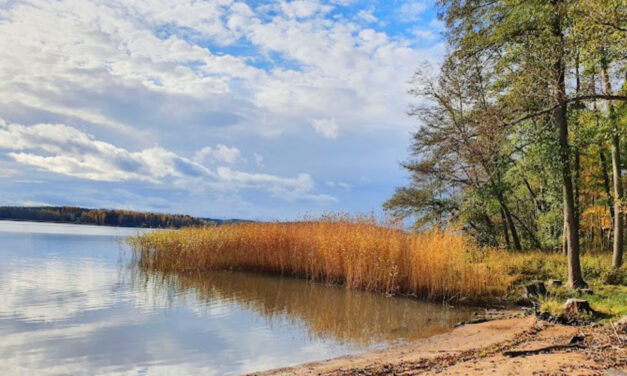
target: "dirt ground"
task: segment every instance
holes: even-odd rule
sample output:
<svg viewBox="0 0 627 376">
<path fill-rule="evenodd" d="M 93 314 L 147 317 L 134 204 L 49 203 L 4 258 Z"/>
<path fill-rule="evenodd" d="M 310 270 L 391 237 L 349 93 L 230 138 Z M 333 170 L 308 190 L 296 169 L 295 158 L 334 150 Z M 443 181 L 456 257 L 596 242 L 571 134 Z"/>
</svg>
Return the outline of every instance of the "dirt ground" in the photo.
<svg viewBox="0 0 627 376">
<path fill-rule="evenodd" d="M 627 376 L 627 336 L 620 336 L 610 329 L 599 327 L 574 327 L 538 321 L 532 316 L 527 317 L 498 320 L 459 327 L 450 332 L 414 342 L 360 355 L 343 357 L 255 374 L 261 376 L 293 375 L 298 376 L 328 375 L 334 376 L 373 375 L 562 375 L 598 375 Z M 574 336 L 579 336 L 578 347 L 556 348 L 536 353 L 513 356 L 505 355 L 506 351 L 535 350 L 548 346 L 568 344 Z"/>
</svg>

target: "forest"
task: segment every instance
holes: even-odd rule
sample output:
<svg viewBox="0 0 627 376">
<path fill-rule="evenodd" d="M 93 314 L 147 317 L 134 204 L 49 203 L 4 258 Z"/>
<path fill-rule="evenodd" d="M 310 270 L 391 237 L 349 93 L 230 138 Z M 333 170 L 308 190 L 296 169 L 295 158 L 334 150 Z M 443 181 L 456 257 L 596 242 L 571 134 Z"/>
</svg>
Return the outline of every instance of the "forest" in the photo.
<svg viewBox="0 0 627 376">
<path fill-rule="evenodd" d="M 128 227 L 159 228 L 177 228 L 189 226 L 204 226 L 217 224 L 218 221 L 192 217 L 188 215 L 183 215 L 148 213 L 124 210 L 96 209 L 91 209 L 67 206 L 55 207 L 42 206 L 44 207 L 0 207 L 0 220 L 21 220 L 70 223 Z"/>
<path fill-rule="evenodd" d="M 518 251 L 528 249 L 563 252 L 568 260 L 568 286 L 586 287 L 581 271 L 580 252 L 613 252 L 613 267 L 620 268 L 623 259 L 625 208 L 624 200 L 625 132 L 627 124 L 627 89 L 626 80 L 627 14 L 624 0 L 529 1 L 459 0 L 439 0 L 440 18 L 444 25 L 448 51 L 443 63 L 437 70 L 425 64 L 417 70 L 412 80 L 410 94 L 416 98 L 408 114 L 417 120 L 418 130 L 414 133 L 409 157 L 402 165 L 411 175 L 411 183 L 398 189 L 383 207 L 396 218 L 409 219 L 417 229 L 454 224 L 471 236 L 478 244 Z"/>
</svg>

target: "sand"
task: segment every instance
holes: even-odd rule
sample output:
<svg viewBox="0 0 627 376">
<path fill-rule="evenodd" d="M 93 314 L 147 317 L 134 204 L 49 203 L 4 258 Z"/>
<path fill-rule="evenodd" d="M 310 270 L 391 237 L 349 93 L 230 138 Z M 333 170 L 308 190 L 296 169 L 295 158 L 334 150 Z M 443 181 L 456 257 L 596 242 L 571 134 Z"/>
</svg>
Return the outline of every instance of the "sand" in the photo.
<svg viewBox="0 0 627 376">
<path fill-rule="evenodd" d="M 499 320 L 459 327 L 447 333 L 405 344 L 353 356 L 348 356 L 253 374 L 261 376 L 278 376 L 289 375 L 300 376 L 327 375 L 331 376 L 372 375 L 578 375 L 627 375 L 627 337 L 618 335 L 608 328 L 598 327 L 574 327 L 538 321 L 532 316 Z M 567 344 L 574 335 L 585 335 L 581 348 L 558 349 L 541 353 L 514 357 L 506 356 L 503 351 L 539 349 L 546 346 Z"/>
</svg>

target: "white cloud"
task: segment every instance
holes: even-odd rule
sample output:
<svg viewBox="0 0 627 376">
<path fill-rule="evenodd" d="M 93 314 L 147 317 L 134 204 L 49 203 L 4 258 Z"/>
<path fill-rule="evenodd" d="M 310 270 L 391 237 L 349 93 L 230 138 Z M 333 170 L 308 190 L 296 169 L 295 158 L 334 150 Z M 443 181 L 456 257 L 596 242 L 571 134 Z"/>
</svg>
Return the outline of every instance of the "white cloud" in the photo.
<svg viewBox="0 0 627 376">
<path fill-rule="evenodd" d="M 229 164 L 233 164 L 241 157 L 241 153 L 239 149 L 235 147 L 229 147 L 222 144 L 218 144 L 215 149 L 207 146 L 197 152 L 194 157 L 194 161 L 201 164 L 210 158 L 213 162 L 221 162 Z"/>
<path fill-rule="evenodd" d="M 204 168 L 157 146 L 137 152 L 132 152 L 105 142 L 97 140 L 92 136 L 77 129 L 61 124 L 38 124 L 31 126 L 0 123 L 0 148 L 11 150 L 7 155 L 19 163 L 34 166 L 57 173 L 91 180 L 108 181 L 141 180 L 157 183 L 166 178 L 173 177 L 181 177 L 194 170 L 198 174 L 203 173 Z M 183 172 L 185 168 L 189 172 Z"/>
<path fill-rule="evenodd" d="M 222 161 L 226 163 L 232 164 L 238 159 L 239 159 L 241 154 L 239 150 L 235 147 L 228 147 L 221 144 L 217 146 L 215 153 L 217 153 L 215 157 L 218 161 Z"/>
<path fill-rule="evenodd" d="M 15 103 L 57 114 L 75 117 L 93 123 L 106 126 L 116 131 L 132 133 L 132 125 L 107 111 L 96 103 L 79 103 L 90 97 L 104 91 L 114 96 L 121 91 L 130 90 L 152 91 L 174 95 L 188 95 L 202 97 L 230 92 L 229 83 L 231 79 L 254 79 L 264 72 L 246 64 L 244 59 L 232 56 L 219 56 L 175 36 L 162 40 L 156 37 L 151 29 L 143 26 L 128 15 L 142 9 L 147 12 L 144 17 L 152 18 L 152 12 L 164 10 L 159 3 L 132 2 L 127 5 L 70 0 L 56 2 L 34 1 L 27 4 L 19 2 L 5 9 L 0 9 L 0 18 L 5 20 L 0 26 L 0 42 L 4 46 L 0 53 L 0 102 Z M 198 4 L 196 9 L 188 6 L 174 7 L 172 16 L 190 17 L 195 12 L 207 11 L 207 17 L 220 17 L 217 6 L 207 10 L 205 5 Z M 206 33 L 217 32 L 206 23 L 194 24 Z M 202 18 L 194 17 L 200 22 Z"/>
<path fill-rule="evenodd" d="M 364 9 L 360 10 L 357 14 L 357 17 L 362 20 L 368 23 L 374 23 L 378 21 L 377 17 L 373 14 L 374 12 L 374 8 L 370 7 L 372 8 Z"/>
<path fill-rule="evenodd" d="M 28 3 L 17 2 L 0 12 L 0 17 L 5 20 L 0 26 L 0 103 L 13 103 L 82 120 L 145 139 L 133 125 L 133 121 L 103 106 L 101 101 L 128 102 L 130 95 L 149 99 L 148 93 L 178 97 L 192 96 L 205 103 L 233 102 L 225 111 L 241 114 L 244 110 L 262 112 L 248 115 L 255 118 L 262 116 L 280 117 L 267 126 L 274 128 L 292 128 L 295 118 L 318 116 L 340 118 L 344 127 L 381 127 L 393 122 L 409 125 L 404 115 L 406 102 L 397 98 L 405 96 L 404 85 L 422 55 L 398 38 L 390 39 L 383 33 L 375 33 L 345 19 L 337 20 L 323 17 L 333 7 L 314 0 L 283 1 L 273 8 L 275 12 L 267 16 L 243 3 L 224 0 L 212 2 L 123 1 L 33 0 Z M 248 53 L 256 58 L 271 52 L 294 64 L 292 68 L 283 66 L 280 62 L 267 71 L 255 67 Z M 252 45 L 251 50 L 243 54 L 214 53 L 218 46 L 236 44 L 239 39 Z M 425 9 L 426 3 L 411 0 L 399 8 L 407 15 L 417 15 Z M 360 17 L 375 22 L 372 12 L 367 9 L 360 13 Z M 360 112 L 346 110 L 360 107 Z"/>
<path fill-rule="evenodd" d="M 285 1 L 281 1 L 281 9 L 288 17 L 293 18 L 305 18 L 310 17 L 319 13 L 323 14 L 328 12 L 333 8 L 329 6 L 325 6 L 321 4 L 317 1 L 309 0 L 294 0 L 289 2 Z"/>
<path fill-rule="evenodd" d="M 228 167 L 224 166 L 217 168 L 216 172 L 222 182 L 236 186 L 244 186 L 249 188 L 262 187 L 267 187 L 273 197 L 282 198 L 291 201 L 302 198 L 330 202 L 336 202 L 337 198 L 323 194 L 317 195 L 309 193 L 313 190 L 315 184 L 311 176 L 305 173 L 298 174 L 297 178 L 282 178 L 268 174 L 250 173 L 239 171 L 235 171 Z"/>
<path fill-rule="evenodd" d="M 331 166 L 336 158 L 352 159 L 351 166 L 358 168 L 361 162 L 346 153 L 356 145 L 375 138 L 381 145 L 376 164 L 394 166 L 406 150 L 392 151 L 414 124 L 407 116 L 407 83 L 417 64 L 426 59 L 436 63 L 444 51 L 443 44 L 417 49 L 411 29 L 420 25 L 406 24 L 387 34 L 385 25 L 398 21 L 399 13 L 375 13 L 376 2 L 364 5 L 353 0 L 283 0 L 262 4 L 231 0 L 197 1 L 140 0 L 15 0 L 0 7 L 0 116 L 14 123 L 41 126 L 30 130 L 13 129 L 12 137 L 28 137 L 31 146 L 5 148 L 10 155 L 3 169 L 39 175 L 27 178 L 47 180 L 50 172 L 78 178 L 110 182 L 142 181 L 141 188 L 153 184 L 165 189 L 172 185 L 186 189 L 232 191 L 250 188 L 275 196 L 269 185 L 286 184 L 275 182 L 258 185 L 232 182 L 230 187 L 218 176 L 217 167 L 229 167 L 235 172 L 247 157 L 259 164 L 252 152 L 263 149 L 267 161 L 282 161 L 278 178 L 293 179 L 302 172 L 303 161 L 311 158 L 314 143 L 323 144 L 323 139 L 308 140 L 310 127 L 326 138 L 338 138 L 340 134 L 359 134 L 358 138 L 344 137 L 329 154 L 321 157 L 319 165 L 327 164 L 330 176 L 338 176 Z M 420 17 L 427 2 L 410 1 L 399 7 L 414 17 Z M 71 136 L 53 139 L 45 124 Z M 283 143 L 311 142 L 311 148 L 292 148 Z M 41 147 L 36 145 L 34 130 L 46 133 Z M 301 197 L 315 196 L 315 187 L 300 193 Z M 40 191 L 37 200 L 48 200 L 47 192 Z M 322 181 L 328 179 L 317 172 L 307 171 Z M 317 208 L 289 207 L 294 212 Z M 56 187 L 59 191 L 66 182 L 59 179 Z M 262 144 L 267 141 L 272 143 L 272 151 Z M 143 188 L 133 192 L 143 196 Z"/>
<path fill-rule="evenodd" d="M 234 170 L 229 167 L 221 166 L 212 170 L 195 161 L 180 156 L 159 146 L 133 152 L 97 139 L 91 135 L 62 124 L 39 124 L 28 126 L 17 124 L 8 124 L 0 118 L 0 149 L 13 150 L 6 154 L 20 164 L 29 166 L 63 175 L 90 180 L 111 182 L 133 180 L 145 181 L 157 184 L 171 184 L 175 186 L 192 190 L 199 188 L 224 191 L 255 188 L 269 192 L 272 196 L 290 201 L 301 199 L 329 201 L 335 199 L 329 196 L 313 194 L 314 182 L 310 175 L 302 173 L 293 178 L 264 174 L 255 174 Z M 240 152 L 237 148 L 218 145 L 216 149 L 204 148 L 195 156 L 203 160 L 208 154 L 217 162 L 230 164 L 240 157 Z"/>
<path fill-rule="evenodd" d="M 331 3 L 336 4 L 343 6 L 347 6 L 352 4 L 358 1 L 356 0 L 330 0 Z"/>
<path fill-rule="evenodd" d="M 413 34 L 418 38 L 424 41 L 431 41 L 436 39 L 437 38 L 437 34 L 433 32 L 433 30 L 425 28 L 415 28 L 412 30 L 412 34 Z"/>
<path fill-rule="evenodd" d="M 310 122 L 311 125 L 317 133 L 321 134 L 324 138 L 335 139 L 339 136 L 339 127 L 334 119 L 312 119 Z"/>
<path fill-rule="evenodd" d="M 326 181 L 326 185 L 332 188 L 341 188 L 347 190 L 351 189 L 353 186 L 354 185 L 344 182 L 342 182 Z"/>
<path fill-rule="evenodd" d="M 407 0 L 398 10 L 399 18 L 406 22 L 419 20 L 421 15 L 427 10 L 428 6 L 427 2 L 424 0 Z"/>
</svg>

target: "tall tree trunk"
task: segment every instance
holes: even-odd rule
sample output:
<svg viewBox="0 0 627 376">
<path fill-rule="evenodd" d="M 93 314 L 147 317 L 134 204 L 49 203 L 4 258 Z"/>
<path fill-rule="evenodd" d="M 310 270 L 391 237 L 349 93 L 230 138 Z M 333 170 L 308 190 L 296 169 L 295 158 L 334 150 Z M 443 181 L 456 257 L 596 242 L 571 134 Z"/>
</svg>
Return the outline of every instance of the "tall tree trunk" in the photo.
<svg viewBox="0 0 627 376">
<path fill-rule="evenodd" d="M 612 162 L 613 183 L 614 193 L 614 211 L 615 215 L 614 226 L 613 253 L 613 266 L 618 268 L 622 265 L 623 251 L 623 218 L 621 210 L 621 206 L 623 191 L 621 175 L 620 146 L 620 137 L 612 103 L 608 99 L 607 106 L 608 116 L 611 122 L 612 136 L 611 156 Z M 609 78 L 607 62 L 605 59 L 602 59 L 601 68 L 602 66 L 602 78 L 606 95 L 612 95 L 611 84 Z"/>
<path fill-rule="evenodd" d="M 503 226 L 504 235 L 507 249 L 511 249 L 510 237 L 509 236 L 508 225 L 506 221 L 504 210 L 501 207 L 500 213 L 501 211 L 501 215 Z"/>
<path fill-rule="evenodd" d="M 558 57 L 553 65 L 553 72 L 555 76 L 553 96 L 557 106 L 553 112 L 553 117 L 557 130 L 561 168 L 564 202 L 564 219 L 568 231 L 567 235 L 568 255 L 568 286 L 572 288 L 580 288 L 587 285 L 583 279 L 580 264 L 578 230 L 576 222 L 573 184 L 570 163 L 570 148 L 568 136 L 567 103 L 565 88 L 565 69 L 563 60 L 564 52 L 564 43 L 561 25 L 562 1 L 558 0 L 552 0 L 555 13 L 552 28 L 553 35 L 557 40 Z"/>
<path fill-rule="evenodd" d="M 610 213 L 611 225 L 613 229 L 614 226 L 614 218 L 615 216 L 613 199 L 611 193 L 609 178 L 607 163 L 607 158 L 606 160 L 605 154 L 602 149 L 599 153 L 601 164 L 601 171 L 603 179 L 604 186 L 604 190 L 606 194 L 608 204 Z"/>
<path fill-rule="evenodd" d="M 581 160 L 579 147 L 577 147 L 575 151 L 575 165 L 574 186 L 575 216 L 575 221 L 577 228 L 580 228 L 581 209 L 580 196 L 581 167 Z"/>
<path fill-rule="evenodd" d="M 580 186 L 581 168 L 580 145 L 577 144 L 573 151 L 574 157 L 574 177 L 573 181 L 574 189 L 575 224 L 575 226 L 579 231 L 580 227 L 580 216 L 581 212 L 580 197 Z M 580 95 L 580 81 L 579 66 L 580 57 L 579 50 L 577 50 L 575 62 L 576 93 L 576 95 Z M 578 120 L 575 120 L 575 133 L 579 131 L 579 125 Z M 565 247 L 564 253 L 568 256 L 568 251 Z M 578 242 L 582 242 L 580 238 Z"/>
<path fill-rule="evenodd" d="M 534 203 L 534 209 L 533 214 L 536 218 L 538 214 L 544 211 L 544 208 L 542 202 L 537 199 L 537 195 L 533 190 L 529 182 L 526 178 L 525 176 L 521 176 L 522 180 L 526 187 Z"/>
<path fill-rule="evenodd" d="M 563 223 L 563 228 L 562 247 L 562 251 L 564 255 L 564 256 L 568 256 L 568 230 L 567 221 L 564 220 Z"/>
<path fill-rule="evenodd" d="M 578 141 L 574 151 L 575 175 L 574 173 L 575 205 L 575 219 L 577 228 L 580 228 L 581 205 L 580 201 L 581 161 L 581 152 L 580 150 L 581 146 Z M 581 86 L 580 79 L 580 52 L 578 48 L 577 50 L 575 62 L 576 96 L 580 95 L 580 90 Z M 579 127 L 580 125 L 576 115 L 575 117 L 575 133 L 580 132 Z M 577 104 L 577 106 L 581 106 L 581 104 Z"/>
<path fill-rule="evenodd" d="M 602 148 L 599 152 L 599 155 L 601 163 L 601 171 L 604 185 L 604 189 L 606 196 L 610 214 L 610 223 L 612 230 L 615 225 L 615 220 L 614 201 L 611 193 L 608 170 L 607 159 L 605 155 L 605 152 Z M 595 113 L 596 123 L 596 127 L 600 128 L 598 110 L 596 100 L 593 104 L 593 108 Z M 601 226 L 601 245 L 602 249 L 605 245 L 604 238 L 604 230 Z M 593 93 L 595 93 L 595 85 L 593 80 L 592 87 Z"/>
<path fill-rule="evenodd" d="M 511 234 L 512 240 L 514 247 L 514 249 L 518 250 L 522 250 L 522 248 L 518 234 L 510 212 L 502 197 L 501 196 L 500 201 L 501 207 L 505 216 L 506 222 L 509 228 Z"/>
<path fill-rule="evenodd" d="M 543 248 L 542 245 L 531 228 L 524 223 L 519 217 L 514 214 L 510 213 L 511 217 L 518 222 L 523 229 L 529 236 L 537 249 L 540 250 Z"/>
<path fill-rule="evenodd" d="M 614 195 L 614 210 L 615 214 L 614 229 L 613 256 L 613 266 L 616 268 L 621 268 L 623 257 L 623 217 L 621 207 L 623 191 L 621 175 L 620 150 L 619 139 L 619 135 L 615 134 L 613 137 L 612 148 L 612 165 L 613 173 Z"/>
</svg>

